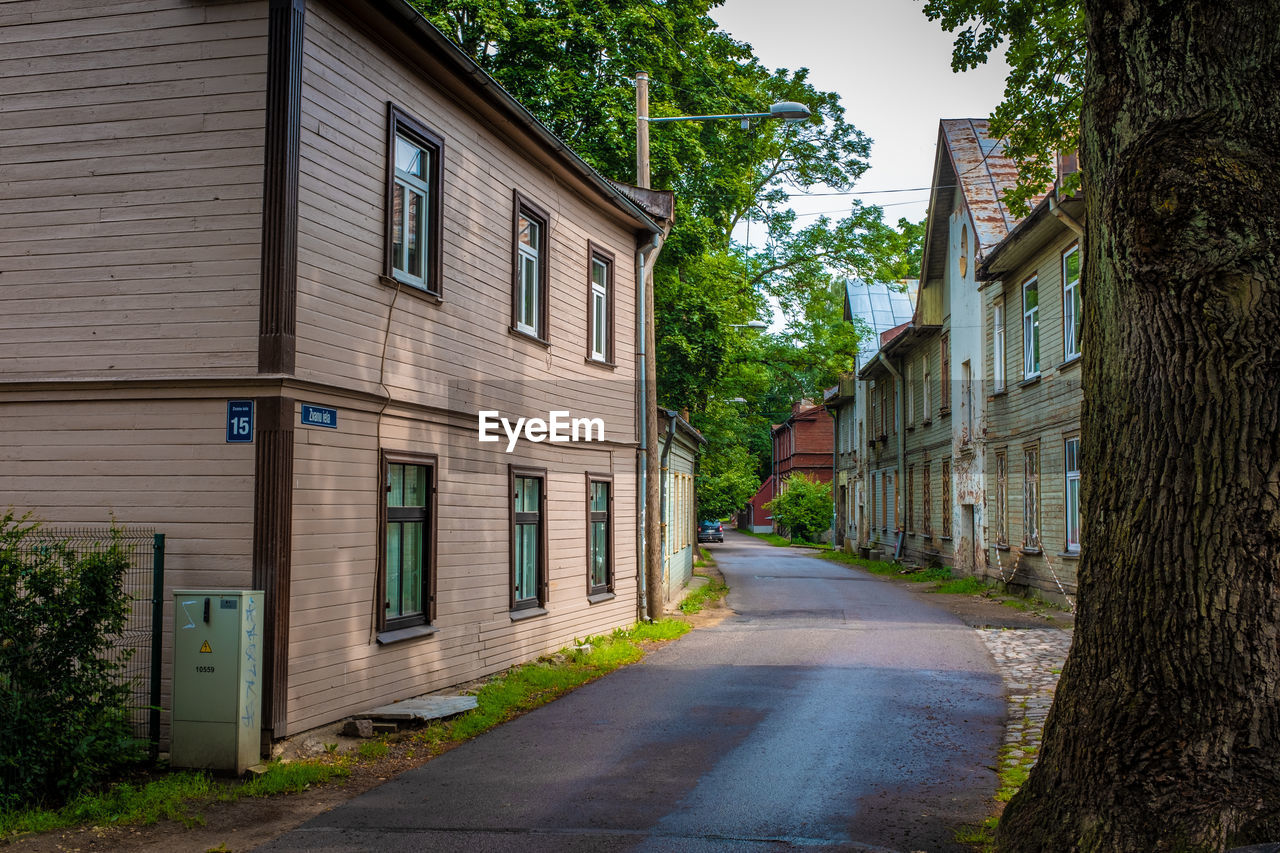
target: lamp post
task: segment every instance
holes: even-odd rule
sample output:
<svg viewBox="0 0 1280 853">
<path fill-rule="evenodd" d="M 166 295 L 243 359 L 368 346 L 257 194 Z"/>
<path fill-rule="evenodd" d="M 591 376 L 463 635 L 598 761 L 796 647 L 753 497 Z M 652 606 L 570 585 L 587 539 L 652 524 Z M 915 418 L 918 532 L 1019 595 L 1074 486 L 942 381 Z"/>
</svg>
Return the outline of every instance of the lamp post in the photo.
<svg viewBox="0 0 1280 853">
<path fill-rule="evenodd" d="M 728 328 L 749 328 L 761 330 L 769 328 L 766 322 L 759 320 L 753 320 L 744 324 L 728 324 Z"/>
<path fill-rule="evenodd" d="M 658 513 L 661 499 L 660 480 L 661 475 L 657 436 L 657 421 L 655 305 L 651 271 L 648 267 L 656 261 L 656 250 L 646 259 L 644 303 L 645 329 L 644 356 L 641 364 L 644 390 L 645 429 L 643 439 L 645 463 L 644 530 L 645 552 L 645 610 L 650 619 L 660 618 L 663 609 L 662 590 L 663 567 L 662 562 L 661 520 Z M 637 160 L 637 186 L 650 190 L 649 124 L 658 122 L 740 119 L 745 127 L 751 118 L 780 119 L 790 123 L 802 121 L 810 117 L 810 110 L 802 104 L 782 101 L 771 106 L 768 112 L 717 115 L 650 118 L 648 114 L 648 73 L 640 72 L 636 74 Z M 749 323 L 741 325 L 756 328 L 761 328 Z"/>
</svg>

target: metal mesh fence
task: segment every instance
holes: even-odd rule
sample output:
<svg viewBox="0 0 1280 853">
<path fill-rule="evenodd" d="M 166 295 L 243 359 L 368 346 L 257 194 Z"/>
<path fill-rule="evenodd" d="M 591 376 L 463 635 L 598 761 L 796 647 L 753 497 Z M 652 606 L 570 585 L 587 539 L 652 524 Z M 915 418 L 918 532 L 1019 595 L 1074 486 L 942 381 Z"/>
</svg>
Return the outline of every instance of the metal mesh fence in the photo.
<svg viewBox="0 0 1280 853">
<path fill-rule="evenodd" d="M 164 535 L 144 528 L 66 528 L 41 527 L 25 539 L 23 550 L 32 552 L 55 543 L 63 544 L 79 555 L 107 552 L 117 542 L 129 557 L 129 567 L 123 579 L 123 587 L 132 603 L 125 629 L 113 639 L 112 646 L 117 659 L 125 662 L 120 676 L 130 687 L 129 715 L 135 735 L 150 742 L 153 758 L 158 747 L 160 728 L 159 704 L 161 637 L 161 600 L 163 588 Z"/>
</svg>

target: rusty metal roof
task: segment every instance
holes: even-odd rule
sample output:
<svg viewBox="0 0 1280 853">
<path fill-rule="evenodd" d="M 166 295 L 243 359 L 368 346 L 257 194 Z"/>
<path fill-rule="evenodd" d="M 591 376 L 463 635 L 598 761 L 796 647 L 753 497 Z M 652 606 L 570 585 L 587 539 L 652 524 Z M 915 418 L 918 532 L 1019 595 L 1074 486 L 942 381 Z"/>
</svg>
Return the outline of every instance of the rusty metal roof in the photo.
<svg viewBox="0 0 1280 853">
<path fill-rule="evenodd" d="M 951 119 L 940 121 L 940 135 L 970 214 L 977 244 L 975 254 L 978 259 L 1003 239 L 1019 220 L 1009 210 L 1002 199 L 1002 194 L 1017 185 L 1018 174 L 1013 161 L 1004 154 L 1004 141 L 990 138 L 989 121 L 982 119 Z M 1031 202 L 1033 207 L 1043 193 Z"/>
<path fill-rule="evenodd" d="M 1003 192 L 1016 186 L 1018 174 L 1013 161 L 1005 154 L 1003 141 L 991 138 L 987 119 L 941 119 L 922 269 L 922 277 L 927 281 L 943 277 L 948 251 L 948 221 L 956 205 L 955 190 L 959 188 L 972 225 L 975 265 L 980 264 L 986 254 L 1002 241 L 1019 221 L 1002 201 Z M 1031 208 L 1043 197 L 1042 193 L 1029 201 Z"/>
</svg>

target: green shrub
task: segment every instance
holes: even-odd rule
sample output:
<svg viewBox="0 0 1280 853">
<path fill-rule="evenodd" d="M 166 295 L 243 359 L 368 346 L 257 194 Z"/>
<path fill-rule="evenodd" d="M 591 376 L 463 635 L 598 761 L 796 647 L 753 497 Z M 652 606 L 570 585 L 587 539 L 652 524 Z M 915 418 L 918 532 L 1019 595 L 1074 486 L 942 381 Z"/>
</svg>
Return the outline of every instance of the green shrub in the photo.
<svg viewBox="0 0 1280 853">
<path fill-rule="evenodd" d="M 126 710 L 130 692 L 122 677 L 124 657 L 113 649 L 111 639 L 125 628 L 131 601 L 122 584 L 130 562 L 118 534 L 92 552 L 77 552 L 69 543 L 40 535 L 35 525 L 8 513 L 0 521 L 0 811 L 40 804 L 63 803 L 107 778 L 117 768 L 140 758 L 140 745 L 133 737 Z"/>
<path fill-rule="evenodd" d="M 802 474 L 796 474 L 787 478 L 781 493 L 764 506 L 772 514 L 775 524 L 787 528 L 795 540 L 812 541 L 831 526 L 833 511 L 831 485 L 814 480 Z"/>
</svg>

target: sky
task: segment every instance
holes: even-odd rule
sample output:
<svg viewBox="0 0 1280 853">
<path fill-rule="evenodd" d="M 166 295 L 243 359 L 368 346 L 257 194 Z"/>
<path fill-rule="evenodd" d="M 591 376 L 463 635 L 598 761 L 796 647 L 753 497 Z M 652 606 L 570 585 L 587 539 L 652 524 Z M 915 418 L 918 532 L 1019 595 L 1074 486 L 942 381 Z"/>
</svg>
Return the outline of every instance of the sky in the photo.
<svg viewBox="0 0 1280 853">
<path fill-rule="evenodd" d="M 1001 59 L 960 75 L 950 71 L 952 35 L 924 16 L 920 0 L 728 0 L 710 14 L 735 39 L 751 44 L 760 62 L 771 69 L 809 67 L 811 83 L 818 89 L 840 93 L 847 120 L 873 139 L 870 168 L 856 186 L 865 204 L 882 204 L 886 221 L 895 224 L 900 216 L 917 221 L 925 216 L 929 191 L 881 193 L 872 191 L 927 188 L 931 179 L 940 118 L 986 118 L 1001 98 L 1007 67 Z M 801 215 L 825 212 L 835 218 L 848 211 L 843 197 L 793 198 L 793 206 Z"/>
</svg>

